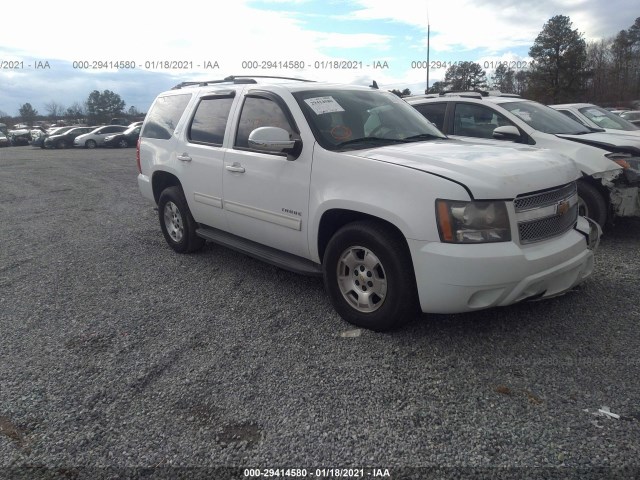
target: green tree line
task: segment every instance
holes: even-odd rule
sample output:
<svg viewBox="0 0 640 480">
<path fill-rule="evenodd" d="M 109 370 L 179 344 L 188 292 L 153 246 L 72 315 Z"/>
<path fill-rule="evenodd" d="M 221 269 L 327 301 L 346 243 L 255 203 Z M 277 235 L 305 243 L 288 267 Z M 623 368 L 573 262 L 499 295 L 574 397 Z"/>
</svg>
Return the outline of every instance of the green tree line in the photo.
<svg viewBox="0 0 640 480">
<path fill-rule="evenodd" d="M 480 64 L 473 62 L 463 62 L 453 65 L 446 71 L 444 80 L 436 82 L 429 88 L 428 93 L 438 93 L 451 90 L 496 89 L 506 93 L 515 93 L 547 104 L 584 101 L 602 104 L 623 104 L 640 99 L 640 16 L 631 27 L 608 39 L 587 43 L 582 33 L 574 29 L 569 16 L 558 15 L 551 18 L 543 27 L 529 51 L 532 61 L 529 68 L 516 70 L 509 68 L 507 62 L 499 65 L 490 79 Z"/>
<path fill-rule="evenodd" d="M 74 123 L 87 123 L 91 125 L 96 125 L 108 123 L 115 117 L 127 117 L 131 119 L 145 116 L 134 105 L 125 110 L 126 104 L 118 94 L 109 90 L 100 91 L 94 90 L 89 95 L 85 102 L 76 102 L 66 107 L 54 101 L 45 104 L 46 115 L 41 114 L 29 103 L 25 103 L 19 108 L 17 121 L 31 125 L 38 120 L 63 121 Z M 0 111 L 0 123 L 10 123 L 16 119 Z"/>
</svg>

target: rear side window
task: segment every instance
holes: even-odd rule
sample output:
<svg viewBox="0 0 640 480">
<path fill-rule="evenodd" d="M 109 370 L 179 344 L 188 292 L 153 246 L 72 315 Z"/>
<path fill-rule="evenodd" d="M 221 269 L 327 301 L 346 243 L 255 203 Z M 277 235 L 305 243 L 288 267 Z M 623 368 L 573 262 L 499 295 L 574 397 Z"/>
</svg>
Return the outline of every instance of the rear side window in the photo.
<svg viewBox="0 0 640 480">
<path fill-rule="evenodd" d="M 422 115 L 436 126 L 440 131 L 444 131 L 444 123 L 446 107 L 446 103 L 430 103 L 424 104 L 413 105 Z"/>
<path fill-rule="evenodd" d="M 147 138 L 170 139 L 191 97 L 191 94 L 182 94 L 180 95 L 172 95 L 157 98 L 150 111 L 141 136 Z"/>
<path fill-rule="evenodd" d="M 229 114 L 233 101 L 233 97 L 216 97 L 202 99 L 198 105 L 196 111 L 189 128 L 188 136 L 189 140 L 195 143 L 200 143 L 218 145 L 222 145 L 225 131 Z"/>
</svg>

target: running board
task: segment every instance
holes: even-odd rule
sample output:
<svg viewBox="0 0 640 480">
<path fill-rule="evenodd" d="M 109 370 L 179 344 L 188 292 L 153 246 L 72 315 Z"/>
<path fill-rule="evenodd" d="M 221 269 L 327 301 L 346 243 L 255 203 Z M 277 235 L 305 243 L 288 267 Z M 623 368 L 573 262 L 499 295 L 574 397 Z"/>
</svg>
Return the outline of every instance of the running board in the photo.
<svg viewBox="0 0 640 480">
<path fill-rule="evenodd" d="M 299 274 L 313 276 L 322 276 L 322 266 L 304 258 L 284 252 L 214 228 L 202 226 L 196 230 L 196 234 L 202 238 L 237 251 L 270 264 Z"/>
</svg>

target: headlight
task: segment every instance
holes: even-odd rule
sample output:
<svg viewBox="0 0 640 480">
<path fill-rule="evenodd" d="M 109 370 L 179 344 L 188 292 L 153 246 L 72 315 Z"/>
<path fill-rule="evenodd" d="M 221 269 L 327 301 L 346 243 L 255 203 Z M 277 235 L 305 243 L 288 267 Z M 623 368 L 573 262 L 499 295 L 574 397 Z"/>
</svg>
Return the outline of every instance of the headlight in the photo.
<svg viewBox="0 0 640 480">
<path fill-rule="evenodd" d="M 441 241 L 448 243 L 472 243 L 505 242 L 511 240 L 511 235 L 508 215 L 505 203 L 501 201 L 466 201 L 436 200 L 436 214 Z"/>
<path fill-rule="evenodd" d="M 624 169 L 631 168 L 636 170 L 640 170 L 640 157 L 634 156 L 630 154 L 626 153 L 610 153 L 605 155 L 605 156 L 619 165 Z"/>
</svg>

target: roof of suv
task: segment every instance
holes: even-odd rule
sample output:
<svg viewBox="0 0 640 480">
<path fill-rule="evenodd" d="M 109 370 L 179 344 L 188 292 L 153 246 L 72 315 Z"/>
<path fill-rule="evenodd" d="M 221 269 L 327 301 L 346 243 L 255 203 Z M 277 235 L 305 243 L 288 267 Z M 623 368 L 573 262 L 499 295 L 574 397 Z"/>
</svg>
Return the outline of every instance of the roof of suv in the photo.
<svg viewBox="0 0 640 480">
<path fill-rule="evenodd" d="M 503 94 L 499 95 L 487 95 L 485 96 L 475 92 L 456 92 L 437 96 L 429 95 L 420 95 L 404 97 L 404 100 L 410 104 L 423 103 L 431 103 L 447 101 L 458 101 L 462 100 L 466 101 L 487 102 L 498 103 L 496 104 L 515 102 L 530 102 L 530 101 L 519 96 L 515 96 Z"/>
<path fill-rule="evenodd" d="M 277 88 L 293 92 L 311 90 L 339 88 L 343 90 L 347 89 L 354 90 L 379 89 L 374 80 L 372 85 L 368 87 L 361 85 L 348 85 L 337 83 L 330 83 L 318 82 L 306 79 L 290 77 L 266 76 L 258 76 L 231 76 L 218 80 L 196 81 L 181 82 L 172 88 L 172 91 L 187 90 L 190 88 L 208 88 L 212 91 L 217 91 L 221 89 L 237 87 L 243 87 L 249 85 Z"/>
</svg>

